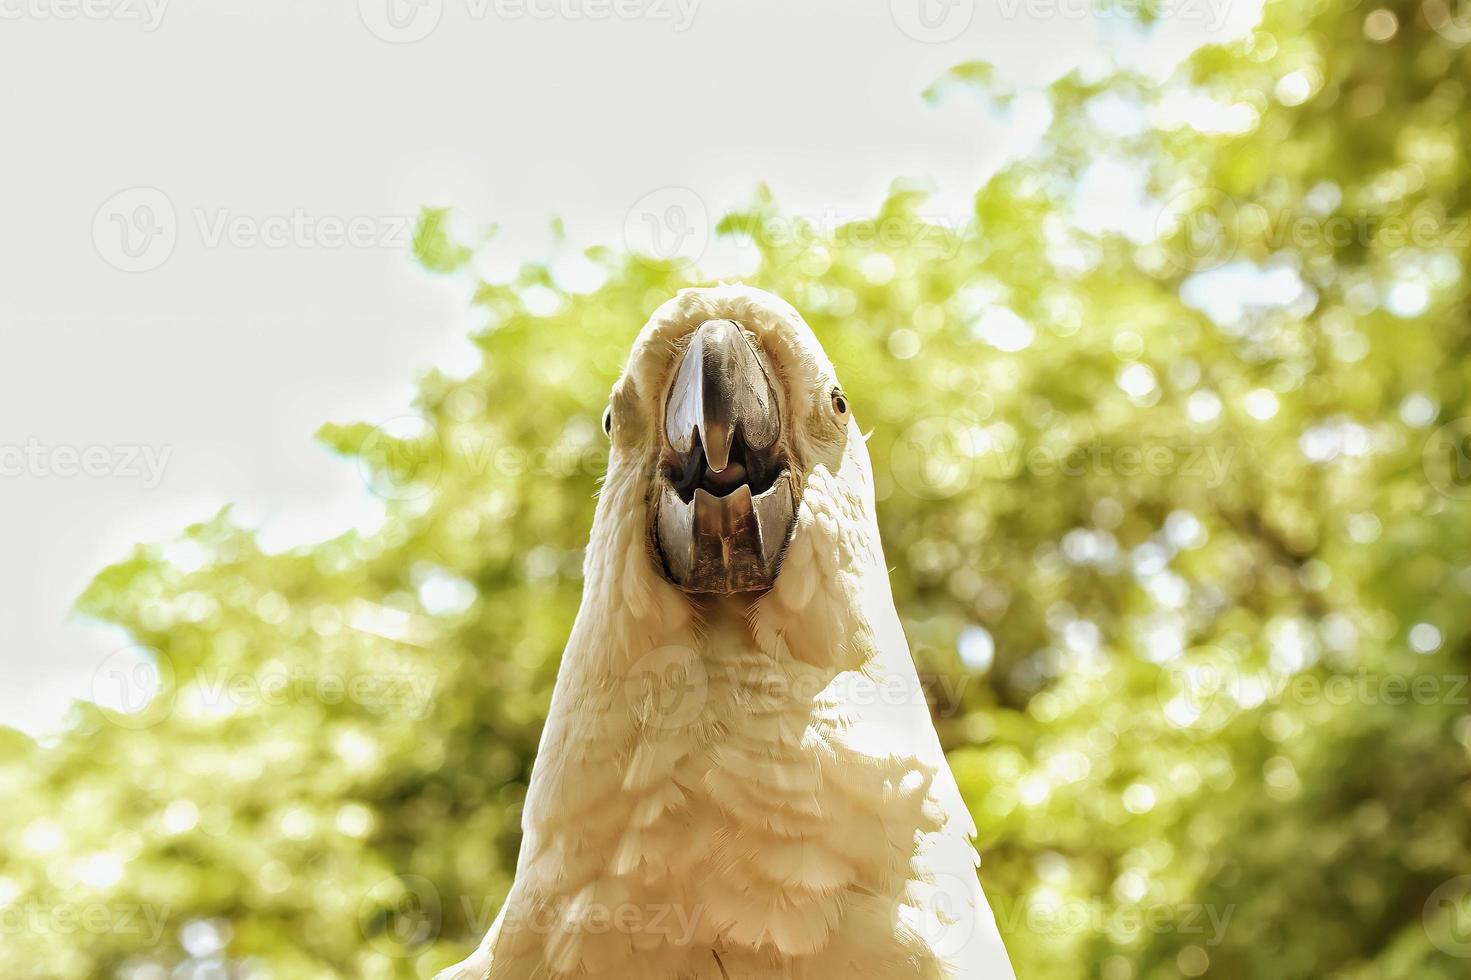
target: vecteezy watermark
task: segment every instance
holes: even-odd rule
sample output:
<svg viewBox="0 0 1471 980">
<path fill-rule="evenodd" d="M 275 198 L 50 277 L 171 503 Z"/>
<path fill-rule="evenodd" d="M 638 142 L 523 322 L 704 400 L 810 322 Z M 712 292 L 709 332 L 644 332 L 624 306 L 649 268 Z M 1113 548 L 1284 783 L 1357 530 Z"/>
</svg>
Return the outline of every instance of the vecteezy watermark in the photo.
<svg viewBox="0 0 1471 980">
<path fill-rule="evenodd" d="M 184 229 L 191 230 L 204 248 L 329 250 L 382 248 L 405 249 L 411 246 L 415 218 L 407 216 L 317 214 L 301 207 L 263 215 L 236 212 L 228 208 L 191 207 Z M 141 272 L 159 268 L 173 253 L 181 233 L 181 221 L 170 197 L 157 188 L 139 186 L 120 191 L 104 202 L 93 216 L 92 239 L 98 254 L 110 265 L 124 272 Z"/>
<path fill-rule="evenodd" d="M 711 238 L 710 214 L 702 198 L 694 191 L 685 187 L 667 187 L 654 190 L 640 198 L 626 213 L 624 225 L 624 243 L 630 253 L 683 268 L 694 264 L 703 256 Z"/>
<path fill-rule="evenodd" d="M 99 254 L 109 265 L 126 272 L 140 272 L 154 269 L 163 264 L 173 252 L 178 236 L 177 220 L 173 205 L 167 195 L 157 188 L 139 186 L 122 190 L 105 201 L 95 212 L 92 227 L 92 240 Z"/>
<path fill-rule="evenodd" d="M 109 722 L 127 729 L 144 729 L 161 722 L 172 713 L 176 684 L 171 661 L 154 649 L 138 646 L 128 646 L 114 651 L 99 664 L 92 677 L 91 698 Z"/>
<path fill-rule="evenodd" d="M 642 727 L 663 730 L 678 730 L 702 721 L 710 693 L 710 679 L 702 656 L 694 649 L 679 645 L 668 645 L 651 650 L 631 666 L 624 680 L 624 697 L 632 715 L 638 719 Z"/>
<path fill-rule="evenodd" d="M 385 500 L 410 500 L 430 492 L 442 474 L 444 453 L 438 430 L 431 421 L 421 416 L 400 416 L 387 420 L 371 429 L 357 446 L 356 457 L 361 475 L 370 491 Z"/>
<path fill-rule="evenodd" d="M 663 946 L 684 947 L 693 943 L 704 909 L 703 905 L 680 902 L 627 902 L 609 903 L 560 897 L 554 901 L 512 903 L 506 907 L 501 923 L 502 935 L 524 932 L 540 935 L 559 933 L 636 936 L 649 940 L 657 939 Z M 486 908 L 483 904 L 477 915 L 469 920 L 484 919 Z M 468 912 L 470 907 L 467 899 L 464 904 Z"/>
<path fill-rule="evenodd" d="M 694 21 L 701 0 L 454 0 L 463 5 L 465 17 L 474 22 L 490 20 L 501 22 L 529 21 L 644 22 L 667 25 L 678 34 L 688 30 Z M 358 0 L 359 17 L 366 28 L 378 38 L 389 43 L 406 44 L 422 40 L 435 31 L 445 14 L 446 0 Z"/>
<path fill-rule="evenodd" d="M 1425 19 L 1431 28 L 1448 41 L 1457 46 L 1471 42 L 1471 0 L 1424 0 L 1421 6 Z"/>
<path fill-rule="evenodd" d="M 154 32 L 160 24 L 170 0 L 0 0 L 0 20 L 11 21 L 31 20 L 38 21 L 109 21 L 136 24 L 146 33 Z"/>
<path fill-rule="evenodd" d="M 1471 875 L 1462 875 L 1444 882 L 1431 893 L 1423 907 L 1422 924 L 1432 944 L 1443 953 L 1458 958 L 1471 958 Z"/>
<path fill-rule="evenodd" d="M 727 694 L 737 691 L 744 708 L 765 715 L 778 714 L 793 706 L 805 710 L 820 705 L 841 705 L 847 708 L 877 707 L 890 708 L 909 706 L 923 708 L 940 717 L 952 717 L 962 709 L 964 693 L 974 680 L 973 675 L 921 674 L 906 678 L 891 676 L 875 678 L 858 671 L 845 671 L 835 675 L 817 668 L 772 669 L 758 676 L 745 674 L 737 681 L 720 669 L 708 667 L 703 656 L 690 646 L 668 645 L 654 649 L 633 663 L 625 677 L 623 690 L 626 707 L 641 728 L 674 731 L 705 722 L 714 686 L 719 685 Z"/>
<path fill-rule="evenodd" d="M 393 875 L 375 882 L 365 893 L 358 906 L 358 929 L 373 949 L 394 957 L 415 956 L 440 935 L 446 906 L 457 908 L 460 916 L 477 936 L 485 933 L 499 917 L 501 935 L 528 933 L 536 935 L 568 934 L 637 936 L 677 948 L 692 944 L 705 911 L 701 904 L 667 901 L 609 903 L 564 897 L 542 900 L 512 902 L 504 905 L 493 899 L 461 895 L 448 902 L 431 880 L 419 874 Z"/>
<path fill-rule="evenodd" d="M 1164 203 L 1155 221 L 1156 238 L 1166 244 L 1166 264 L 1178 272 L 1201 272 L 1230 262 L 1245 241 L 1258 241 L 1272 251 L 1290 248 L 1311 250 L 1379 246 L 1387 249 L 1444 247 L 1460 249 L 1471 245 L 1471 217 L 1444 218 L 1423 210 L 1405 215 L 1389 215 L 1363 210 L 1356 212 L 1285 210 L 1275 213 L 1255 202 L 1238 200 L 1217 189 L 1205 187 L 1183 190 Z"/>
<path fill-rule="evenodd" d="M 143 729 L 160 723 L 182 708 L 197 714 L 221 714 L 305 704 L 332 706 L 350 704 L 375 713 L 401 713 L 413 719 L 425 718 L 431 709 L 438 675 L 431 671 L 368 671 L 349 673 L 276 666 L 256 671 L 205 669 L 191 674 L 186 685 L 180 688 L 171 658 L 152 648 L 129 646 L 113 652 L 93 671 L 91 697 L 108 721 L 126 729 Z"/>
<path fill-rule="evenodd" d="M 1048 444 L 1027 445 L 1021 438 L 981 426 L 975 421 L 953 416 L 936 416 L 913 423 L 895 440 L 890 453 L 890 472 L 898 486 L 920 499 L 947 499 L 977 485 L 981 479 L 1011 479 L 1024 472 L 1044 479 L 1077 478 L 1094 475 L 1130 479 L 1144 477 L 1198 482 L 1210 489 L 1219 488 L 1226 480 L 1235 460 L 1236 446 L 1177 443 L 1164 438 L 1113 445 L 1100 442 L 1059 446 Z"/>
<path fill-rule="evenodd" d="M 195 208 L 192 213 L 200 240 L 208 249 L 226 245 L 237 248 L 367 249 L 372 248 L 407 248 L 411 243 L 415 218 L 404 216 L 345 215 L 313 214 L 299 207 L 287 212 L 263 216 L 236 213 L 224 208 L 211 209 Z"/>
<path fill-rule="evenodd" d="M 958 220 L 946 215 L 890 215 L 878 217 L 834 211 L 781 214 L 731 214 L 715 221 L 702 196 L 688 187 L 663 187 L 645 194 L 625 213 L 624 242 L 629 252 L 637 257 L 686 269 L 701 260 L 716 233 L 741 240 L 782 264 L 798 260 L 816 246 L 925 254 L 937 260 L 951 260 L 976 233 L 975 219 Z"/>
<path fill-rule="evenodd" d="M 1183 728 L 1199 723 L 1217 727 L 1245 708 L 1282 705 L 1346 707 L 1350 705 L 1419 706 L 1442 705 L 1471 706 L 1471 674 L 1407 674 L 1364 671 L 1326 674 L 1307 672 L 1293 674 L 1247 670 L 1230 657 L 1216 651 L 1210 655 L 1167 666 L 1159 675 L 1156 694 L 1168 721 Z"/>
<path fill-rule="evenodd" d="M 136 480 L 147 490 L 155 489 L 162 480 L 174 447 L 137 444 L 93 445 L 49 444 L 31 437 L 24 444 L 0 444 L 0 478 L 74 479 L 78 478 Z"/>
<path fill-rule="evenodd" d="M 360 933 L 372 948 L 382 954 L 397 957 L 415 956 L 439 936 L 443 921 L 443 909 L 440 894 L 434 883 L 424 876 L 409 874 L 381 879 L 368 889 L 359 903 L 357 916 Z"/>
<path fill-rule="evenodd" d="M 374 712 L 392 711 L 417 720 L 426 717 L 432 705 L 438 675 L 429 671 L 368 672 L 345 674 L 329 671 L 310 671 L 299 668 L 270 668 L 258 673 L 233 673 L 221 671 L 204 671 L 190 678 L 187 694 L 190 709 L 207 711 L 222 708 L 245 710 L 299 704 L 341 705 L 352 704 Z"/>
<path fill-rule="evenodd" d="M 1458 500 L 1471 500 L 1471 416 L 1465 416 L 1451 421 L 1440 427 L 1428 438 L 1422 449 L 1422 469 L 1433 488 L 1444 496 Z"/>
<path fill-rule="evenodd" d="M 907 36 L 917 41 L 936 44 L 951 41 L 963 34 L 973 20 L 975 9 L 975 0 L 889 0 L 890 14 L 896 26 Z"/>
<path fill-rule="evenodd" d="M 401 44 L 413 43 L 422 40 L 435 30 L 443 16 L 443 0 L 358 0 L 359 17 L 366 28 L 375 36 L 390 43 Z"/>
<path fill-rule="evenodd" d="M 943 215 L 891 215 L 876 217 L 830 211 L 791 214 L 728 217 L 722 223 L 722 232 L 743 237 L 755 245 L 793 261 L 815 246 L 914 253 L 938 261 L 954 259 L 967 240 L 975 239 L 977 228 L 974 218 L 959 220 Z"/>
<path fill-rule="evenodd" d="M 996 0 L 1001 17 L 1008 20 L 1022 19 L 1039 21 L 1054 20 L 1080 20 L 1091 19 L 1101 21 L 1116 19 L 1140 21 L 1146 18 L 1203 24 L 1208 33 L 1218 32 L 1224 25 L 1234 0 Z"/>
<path fill-rule="evenodd" d="M 1098 898 L 1059 898 L 1054 901 L 1031 898 L 1021 902 L 1001 899 L 992 904 L 1003 933 L 1058 937 L 1089 933 L 1132 938 L 1141 934 L 1198 937 L 1201 944 L 1208 947 L 1219 946 L 1224 940 L 1236 906 L 1195 903 L 1111 903 Z"/>
<path fill-rule="evenodd" d="M 566 479 L 579 475 L 597 478 L 606 471 L 608 451 L 606 444 L 595 441 L 532 447 L 497 442 L 474 430 L 441 431 L 434 422 L 418 414 L 391 418 L 369 430 L 357 444 L 355 454 L 363 481 L 370 491 L 385 500 L 406 501 L 431 492 L 441 478 L 448 460 L 468 477 L 483 477 L 491 473 L 514 478 L 526 475 L 551 479 Z"/>
<path fill-rule="evenodd" d="M 50 903 L 31 900 L 22 902 L 0 903 L 0 935 L 40 935 L 73 936 L 83 934 L 128 937 L 144 948 L 154 947 L 160 942 L 172 911 L 171 906 L 142 903 Z"/>
<path fill-rule="evenodd" d="M 910 892 L 902 893 L 897 902 L 897 918 L 904 925 L 924 938 L 927 946 L 944 961 L 970 960 L 965 951 L 975 937 L 979 918 L 979 902 L 984 902 L 975 873 L 935 871 Z"/>
</svg>

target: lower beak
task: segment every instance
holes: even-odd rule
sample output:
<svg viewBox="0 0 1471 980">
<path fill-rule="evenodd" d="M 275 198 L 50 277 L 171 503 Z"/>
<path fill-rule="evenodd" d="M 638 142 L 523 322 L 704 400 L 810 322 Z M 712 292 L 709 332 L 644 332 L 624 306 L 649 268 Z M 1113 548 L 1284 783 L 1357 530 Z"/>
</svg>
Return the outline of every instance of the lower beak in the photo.
<svg viewBox="0 0 1471 980">
<path fill-rule="evenodd" d="M 781 431 L 780 399 L 762 357 L 735 321 L 710 319 L 695 330 L 670 387 L 664 415 L 665 448 L 657 479 L 653 536 L 667 579 L 689 592 L 730 593 L 770 588 L 794 526 L 795 502 L 792 479 L 778 445 Z"/>
</svg>

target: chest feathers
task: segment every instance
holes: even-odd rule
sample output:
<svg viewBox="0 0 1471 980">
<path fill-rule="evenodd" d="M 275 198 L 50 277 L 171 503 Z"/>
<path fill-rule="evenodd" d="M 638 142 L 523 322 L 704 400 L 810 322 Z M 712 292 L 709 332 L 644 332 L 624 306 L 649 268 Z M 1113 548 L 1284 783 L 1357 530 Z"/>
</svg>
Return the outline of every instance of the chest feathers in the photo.
<svg viewBox="0 0 1471 980">
<path fill-rule="evenodd" d="M 975 875 L 972 825 L 941 751 L 891 598 L 875 528 L 860 515 L 840 513 L 841 497 L 809 494 L 779 584 L 759 600 L 738 597 L 694 603 L 650 574 L 647 555 L 632 540 L 593 541 L 594 553 L 619 557 L 606 566 L 589 563 L 585 601 L 568 647 L 528 796 L 517 882 L 486 947 L 492 978 L 685 980 L 998 977 L 977 949 L 1000 944 Z M 617 522 L 600 522 L 610 536 L 629 533 Z"/>
</svg>

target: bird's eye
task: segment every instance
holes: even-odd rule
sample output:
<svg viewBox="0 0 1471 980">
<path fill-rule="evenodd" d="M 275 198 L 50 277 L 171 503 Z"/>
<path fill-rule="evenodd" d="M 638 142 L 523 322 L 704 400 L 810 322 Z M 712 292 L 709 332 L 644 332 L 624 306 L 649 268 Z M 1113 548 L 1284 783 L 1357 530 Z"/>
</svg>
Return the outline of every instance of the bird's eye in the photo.
<svg viewBox="0 0 1471 980">
<path fill-rule="evenodd" d="M 611 437 L 613 425 L 613 418 L 611 405 L 605 408 L 602 419 L 602 427 L 605 435 Z"/>
<path fill-rule="evenodd" d="M 849 410 L 849 406 L 846 398 L 840 389 L 834 389 L 831 394 L 832 405 L 835 412 L 839 417 L 846 417 Z"/>
</svg>

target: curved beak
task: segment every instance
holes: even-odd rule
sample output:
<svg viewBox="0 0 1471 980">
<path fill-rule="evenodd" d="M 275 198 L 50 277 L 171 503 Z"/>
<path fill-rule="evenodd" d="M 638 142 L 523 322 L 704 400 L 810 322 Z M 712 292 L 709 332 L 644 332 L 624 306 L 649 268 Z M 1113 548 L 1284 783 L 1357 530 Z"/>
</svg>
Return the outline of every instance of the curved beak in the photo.
<svg viewBox="0 0 1471 980">
<path fill-rule="evenodd" d="M 729 593 L 770 588 L 796 520 L 792 479 L 779 446 L 781 430 L 780 399 L 762 356 L 734 320 L 705 320 L 693 334 L 671 383 L 664 411 L 664 451 L 654 499 L 656 511 L 652 535 L 667 579 L 689 592 Z"/>
<path fill-rule="evenodd" d="M 693 335 L 671 387 L 665 414 L 665 433 L 669 446 L 680 455 L 691 453 L 696 436 L 711 470 L 718 474 L 729 466 L 732 444 L 738 431 L 748 449 L 759 451 L 772 447 L 780 432 L 780 416 L 775 393 L 761 361 L 736 322 L 729 320 L 711 320 L 703 322 Z"/>
</svg>

